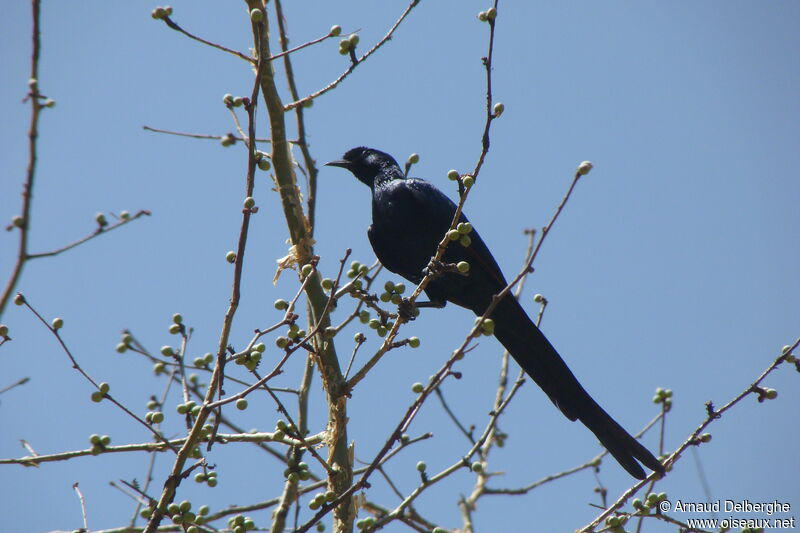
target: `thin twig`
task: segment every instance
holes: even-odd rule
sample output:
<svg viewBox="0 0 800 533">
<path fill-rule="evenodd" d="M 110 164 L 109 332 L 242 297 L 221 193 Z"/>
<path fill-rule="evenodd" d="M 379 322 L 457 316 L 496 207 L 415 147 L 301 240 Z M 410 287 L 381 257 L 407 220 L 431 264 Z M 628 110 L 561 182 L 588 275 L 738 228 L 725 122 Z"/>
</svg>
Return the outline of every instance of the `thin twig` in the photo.
<svg viewBox="0 0 800 533">
<path fill-rule="evenodd" d="M 85 499 L 79 487 L 78 481 L 73 484 L 73 488 L 77 494 L 80 503 L 84 528 L 86 532 L 90 531 L 86 509 Z"/>
<path fill-rule="evenodd" d="M 116 222 L 107 226 L 100 226 L 92 233 L 78 240 L 57 249 L 50 251 L 26 255 L 28 260 L 55 256 L 76 247 L 101 235 L 106 234 L 143 216 L 151 216 L 150 210 L 140 210 L 132 216 L 120 219 Z"/>
<path fill-rule="evenodd" d="M 192 39 L 217 49 L 231 54 L 244 60 L 253 65 L 256 65 L 256 60 L 240 52 L 206 40 L 197 36 L 196 36 L 185 30 L 172 20 L 169 16 L 166 16 L 161 19 L 166 23 L 168 27 L 181 33 Z"/>
<path fill-rule="evenodd" d="M 325 87 L 301 99 L 297 99 L 283 107 L 287 111 L 303 105 L 312 100 L 333 89 L 337 86 L 359 65 L 391 39 L 394 33 L 399 26 L 408 15 L 419 2 L 419 0 L 412 0 L 405 10 L 383 38 L 374 45 L 370 50 L 355 61 L 335 80 Z"/>
</svg>

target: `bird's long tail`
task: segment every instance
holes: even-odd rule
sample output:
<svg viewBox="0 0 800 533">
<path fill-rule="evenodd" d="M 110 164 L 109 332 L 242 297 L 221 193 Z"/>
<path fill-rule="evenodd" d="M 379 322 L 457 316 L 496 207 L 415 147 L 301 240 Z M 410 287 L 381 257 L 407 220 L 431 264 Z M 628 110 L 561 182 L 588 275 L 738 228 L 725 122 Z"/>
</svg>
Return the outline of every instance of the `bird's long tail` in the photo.
<svg viewBox="0 0 800 533">
<path fill-rule="evenodd" d="M 492 314 L 495 324 L 494 334 L 525 371 L 544 391 L 558 408 L 572 421 L 579 420 L 592 431 L 607 450 L 631 475 L 639 479 L 645 479 L 645 473 L 637 460 L 652 470 L 664 472 L 663 466 L 640 442 L 633 437 L 599 406 L 581 385 L 555 349 L 531 320 L 516 299 L 509 295 L 498 304 Z"/>
</svg>

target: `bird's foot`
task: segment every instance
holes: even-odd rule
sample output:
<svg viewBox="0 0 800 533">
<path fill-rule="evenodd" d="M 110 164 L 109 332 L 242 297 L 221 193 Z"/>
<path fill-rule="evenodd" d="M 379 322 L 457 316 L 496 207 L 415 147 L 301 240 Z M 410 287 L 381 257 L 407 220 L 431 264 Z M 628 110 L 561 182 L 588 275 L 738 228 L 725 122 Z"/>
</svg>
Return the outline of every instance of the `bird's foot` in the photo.
<svg viewBox="0 0 800 533">
<path fill-rule="evenodd" d="M 407 298 L 403 298 L 398 305 L 398 315 L 400 319 L 406 322 L 413 321 L 419 314 L 419 310 L 416 304 Z"/>
</svg>

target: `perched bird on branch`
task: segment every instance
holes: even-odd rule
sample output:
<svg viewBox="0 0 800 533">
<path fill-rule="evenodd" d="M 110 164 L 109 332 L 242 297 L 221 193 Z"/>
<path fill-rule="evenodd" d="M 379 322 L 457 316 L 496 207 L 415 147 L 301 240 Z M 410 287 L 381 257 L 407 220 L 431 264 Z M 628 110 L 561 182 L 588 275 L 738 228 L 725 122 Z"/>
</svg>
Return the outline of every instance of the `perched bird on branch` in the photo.
<svg viewBox="0 0 800 533">
<path fill-rule="evenodd" d="M 423 278 L 440 242 L 450 230 L 457 206 L 437 188 L 424 180 L 407 178 L 393 157 L 381 151 L 358 146 L 348 151 L 341 159 L 326 164 L 347 169 L 360 181 L 370 188 L 372 196 L 372 223 L 368 230 L 368 237 L 376 255 L 384 267 L 414 283 L 419 283 Z M 494 335 L 568 419 L 581 421 L 600 441 L 625 470 L 639 480 L 647 477 L 639 462 L 652 470 L 664 473 L 663 465 L 643 446 L 602 409 L 581 385 L 552 345 L 532 321 L 510 291 L 498 303 L 490 315 L 494 325 Z M 442 307 L 448 302 L 470 309 L 478 316 L 483 316 L 495 296 L 506 287 L 507 283 L 496 261 L 478 233 L 470 227 L 467 217 L 461 214 L 462 233 L 448 245 L 442 259 L 443 264 L 459 265 L 456 269 L 446 269 L 430 281 L 425 290 L 430 300 L 429 306 Z"/>
</svg>

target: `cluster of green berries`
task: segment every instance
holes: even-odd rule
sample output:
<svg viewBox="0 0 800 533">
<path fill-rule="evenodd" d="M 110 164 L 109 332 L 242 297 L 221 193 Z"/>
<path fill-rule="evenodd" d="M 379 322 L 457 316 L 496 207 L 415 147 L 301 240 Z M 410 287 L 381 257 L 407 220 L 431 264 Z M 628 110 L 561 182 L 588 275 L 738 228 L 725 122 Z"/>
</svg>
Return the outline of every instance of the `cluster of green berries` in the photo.
<svg viewBox="0 0 800 533">
<path fill-rule="evenodd" d="M 103 382 L 98 385 L 98 390 L 92 392 L 91 397 L 91 401 L 97 403 L 101 402 L 109 391 L 110 387 L 108 383 Z"/>
<path fill-rule="evenodd" d="M 315 494 L 313 498 L 309 501 L 308 506 L 311 510 L 315 510 L 322 506 L 323 504 L 333 502 L 336 498 L 336 493 L 330 490 L 328 491 Z"/>
<path fill-rule="evenodd" d="M 284 420 L 280 419 L 276 423 L 274 432 L 272 436 L 272 440 L 280 441 L 285 438 L 287 433 L 294 435 L 298 435 L 298 428 L 293 424 L 287 424 Z"/>
<path fill-rule="evenodd" d="M 471 244 L 471 239 L 469 235 L 473 229 L 471 223 L 467 222 L 460 222 L 455 228 L 448 231 L 447 236 L 450 241 L 458 241 L 462 246 L 467 247 Z M 458 269 L 462 272 L 467 272 L 469 269 L 469 264 L 463 260 L 462 262 L 458 263 Z"/>
<path fill-rule="evenodd" d="M 629 518 L 629 515 L 616 515 L 606 517 L 605 524 L 612 532 L 617 533 L 624 533 L 624 526 L 627 522 Z"/>
<path fill-rule="evenodd" d="M 485 22 L 490 20 L 494 20 L 496 18 L 497 14 L 496 8 L 490 7 L 488 10 L 479 12 L 477 18 L 481 21 Z"/>
<path fill-rule="evenodd" d="M 285 478 L 292 483 L 296 483 L 301 480 L 304 481 L 309 479 L 311 475 L 309 469 L 308 464 L 304 462 L 300 462 L 295 465 L 290 462 L 290 466 L 283 472 Z"/>
<path fill-rule="evenodd" d="M 670 411 L 672 404 L 672 396 L 673 394 L 671 389 L 665 389 L 658 387 L 655 392 L 655 394 L 652 399 L 653 403 L 658 404 L 660 403 L 664 405 L 664 411 Z"/>
<path fill-rule="evenodd" d="M 252 518 L 241 515 L 237 515 L 228 519 L 228 526 L 232 533 L 245 533 L 245 531 L 249 531 L 254 530 L 256 526 Z"/>
<path fill-rule="evenodd" d="M 172 317 L 172 323 L 169 327 L 168 330 L 170 334 L 177 334 L 182 333 L 185 331 L 184 327 L 182 323 L 183 319 L 182 315 L 179 313 L 175 313 Z"/>
<path fill-rule="evenodd" d="M 357 261 L 352 261 L 349 269 L 346 274 L 349 279 L 354 279 L 357 275 L 361 274 L 362 276 L 367 274 L 369 270 L 369 267 Z"/>
<path fill-rule="evenodd" d="M 479 333 L 485 336 L 490 336 L 494 334 L 495 326 L 494 320 L 487 318 L 480 324 L 480 328 Z M 476 326 L 481 320 L 480 317 L 475 319 Z"/>
<path fill-rule="evenodd" d="M 252 371 L 256 369 L 261 360 L 263 352 L 264 352 L 267 346 L 263 343 L 258 343 L 252 347 L 249 353 L 244 353 L 237 355 L 235 362 L 236 364 L 245 366 L 248 370 Z"/>
<path fill-rule="evenodd" d="M 161 424 L 164 420 L 164 413 L 160 411 L 148 411 L 145 415 L 145 421 L 150 424 Z"/>
<path fill-rule="evenodd" d="M 194 366 L 198 368 L 207 368 L 214 361 L 214 357 L 211 353 L 207 353 L 200 357 L 196 357 L 193 361 Z"/>
<path fill-rule="evenodd" d="M 117 345 L 115 349 L 117 353 L 123 353 L 127 351 L 131 346 L 132 341 L 133 343 L 133 338 L 130 333 L 124 332 L 121 338 L 121 340 Z"/>
<path fill-rule="evenodd" d="M 200 483 L 206 483 L 210 487 L 214 487 L 218 484 L 217 473 L 214 469 L 206 472 L 198 472 L 194 477 L 195 482 Z"/>
<path fill-rule="evenodd" d="M 374 526 L 377 520 L 373 517 L 365 517 L 367 518 L 359 519 L 355 524 L 357 528 L 361 530 Z"/>
<path fill-rule="evenodd" d="M 271 162 L 269 157 L 267 153 L 260 151 L 255 152 L 255 157 L 257 164 L 258 168 L 263 171 L 268 171 L 271 167 Z M 247 206 L 246 207 L 250 208 L 253 206 Z M 252 198 L 249 199 L 252 200 Z"/>
<path fill-rule="evenodd" d="M 354 52 L 358 44 L 360 39 L 357 34 L 352 34 L 348 37 L 340 40 L 339 45 L 339 53 L 342 55 L 346 55 L 352 51 Z"/>
<path fill-rule="evenodd" d="M 95 455 L 102 453 L 111 442 L 111 438 L 107 435 L 92 434 L 89 439 L 89 441 L 92 445 L 91 452 L 94 456 Z"/>
<path fill-rule="evenodd" d="M 474 185 L 475 181 L 474 177 L 467 174 L 462 177 L 457 170 L 450 170 L 447 175 L 448 179 L 452 181 L 456 181 L 460 180 L 464 187 L 468 189 Z"/>
<path fill-rule="evenodd" d="M 176 410 L 179 414 L 183 415 L 190 414 L 193 416 L 197 416 L 201 410 L 201 406 L 196 404 L 196 402 L 192 400 L 177 405 Z"/>
<path fill-rule="evenodd" d="M 226 93 L 223 97 L 223 103 L 229 108 L 236 107 L 240 107 L 245 104 L 249 102 L 249 99 L 245 97 L 239 96 L 234 97 L 231 93 Z M 228 136 L 234 137 L 232 133 L 228 133 L 223 139 Z M 235 143 L 235 136 L 232 141 Z"/>
<path fill-rule="evenodd" d="M 381 337 L 385 337 L 388 332 L 394 325 L 394 321 L 387 321 L 384 326 L 378 318 L 371 318 L 368 323 L 370 328 L 376 330 L 377 334 Z"/>
<path fill-rule="evenodd" d="M 382 302 L 390 302 L 397 305 L 401 303 L 402 299 L 402 294 L 406 291 L 406 287 L 403 282 L 395 284 L 393 281 L 387 281 L 384 286 L 385 291 L 379 297 Z"/>
<path fill-rule="evenodd" d="M 657 507 L 660 502 L 667 500 L 667 493 L 663 492 L 661 493 L 649 493 L 646 497 L 644 501 L 638 498 L 634 499 L 632 503 L 633 507 L 641 514 L 649 514 L 650 510 Z"/>
<path fill-rule="evenodd" d="M 163 7 L 159 6 L 154 9 L 151 13 L 151 17 L 156 20 L 163 19 L 169 16 L 174 12 L 171 6 L 165 6 Z"/>
</svg>

